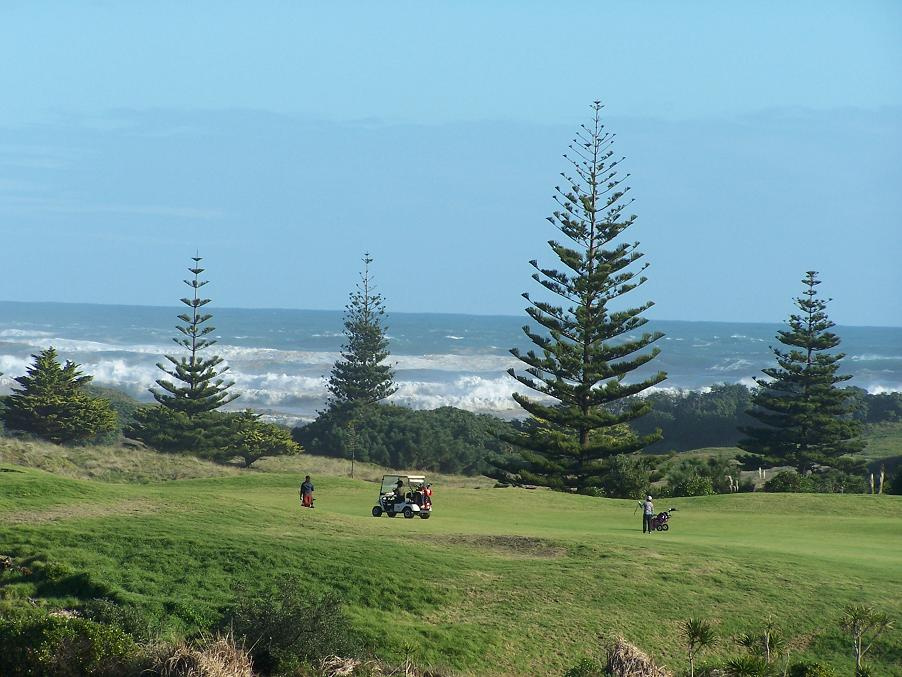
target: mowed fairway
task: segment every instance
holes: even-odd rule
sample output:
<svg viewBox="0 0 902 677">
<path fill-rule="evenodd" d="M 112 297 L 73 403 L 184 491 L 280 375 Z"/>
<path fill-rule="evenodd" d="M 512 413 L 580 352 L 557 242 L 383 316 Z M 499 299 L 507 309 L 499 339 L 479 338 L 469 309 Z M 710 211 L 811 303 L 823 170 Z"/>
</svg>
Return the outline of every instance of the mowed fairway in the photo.
<svg viewBox="0 0 902 677">
<path fill-rule="evenodd" d="M 599 635 L 620 634 L 673 668 L 685 666 L 677 624 L 690 615 L 711 618 L 724 638 L 755 630 L 771 617 L 793 641 L 796 657 L 827 661 L 848 673 L 849 647 L 837 624 L 844 604 L 871 602 L 902 622 L 902 500 L 896 496 L 750 494 L 658 501 L 657 508 L 677 506 L 670 532 L 643 536 L 634 502 L 583 497 L 538 490 L 434 487 L 435 514 L 431 520 L 370 517 L 378 486 L 342 478 L 316 477 L 316 510 L 301 510 L 297 497 L 298 475 L 262 473 L 141 485 L 112 484 L 63 478 L 32 469 L 4 466 L 14 472 L 0 472 L 0 552 L 29 560 L 33 577 L 4 574 L 4 597 L 37 596 L 73 605 L 78 597 L 110 596 L 142 607 L 161 618 L 163 633 L 187 632 L 213 623 L 238 590 L 268 588 L 281 573 L 295 573 L 314 590 L 338 590 L 352 620 L 378 654 L 389 659 L 411 651 L 415 662 L 471 675 L 560 673 L 583 655 L 599 655 Z M 871 659 L 880 675 L 902 675 L 902 637 L 897 629 L 883 638 Z M 726 638 L 713 655 L 736 655 L 735 644 Z"/>
</svg>

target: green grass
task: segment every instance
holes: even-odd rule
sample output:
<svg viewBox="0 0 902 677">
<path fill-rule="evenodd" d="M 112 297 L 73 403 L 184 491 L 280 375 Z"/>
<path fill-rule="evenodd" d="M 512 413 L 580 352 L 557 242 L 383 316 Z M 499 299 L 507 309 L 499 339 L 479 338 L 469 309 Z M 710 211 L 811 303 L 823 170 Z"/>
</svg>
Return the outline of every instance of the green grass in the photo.
<svg viewBox="0 0 902 677">
<path fill-rule="evenodd" d="M 337 462 L 304 457 L 273 462 L 270 468 L 247 472 L 220 468 L 218 476 L 127 484 L 61 476 L 12 464 L 7 453 L 0 474 L 0 552 L 25 560 L 33 575 L 3 574 L 0 595 L 8 599 L 37 598 L 68 606 L 90 597 L 110 596 L 138 606 L 159 619 L 161 632 L 178 635 L 214 622 L 241 587 L 252 590 L 270 587 L 278 574 L 293 572 L 312 590 L 336 589 L 346 601 L 351 621 L 383 658 L 399 658 L 411 644 L 416 662 L 471 674 L 559 674 L 583 655 L 598 652 L 600 634 L 620 633 L 671 667 L 684 666 L 677 627 L 689 615 L 714 619 L 724 637 L 753 630 L 772 617 L 795 642 L 795 656 L 828 661 L 845 672 L 849 653 L 837 622 L 844 604 L 870 601 L 902 621 L 902 497 L 744 494 L 667 501 L 678 508 L 668 533 L 643 536 L 633 502 L 515 489 L 490 489 L 485 481 L 457 478 L 435 485 L 436 512 L 432 520 L 374 519 L 368 514 L 378 491 L 374 483 L 312 472 L 317 488 L 317 510 L 300 510 L 297 498 L 298 475 L 305 469 Z M 902 675 L 902 639 L 898 630 L 882 639 L 873 660 L 880 675 Z M 718 655 L 727 656 L 731 642 L 723 641 Z M 333 475 L 346 471 L 346 464 L 333 466 Z"/>
</svg>

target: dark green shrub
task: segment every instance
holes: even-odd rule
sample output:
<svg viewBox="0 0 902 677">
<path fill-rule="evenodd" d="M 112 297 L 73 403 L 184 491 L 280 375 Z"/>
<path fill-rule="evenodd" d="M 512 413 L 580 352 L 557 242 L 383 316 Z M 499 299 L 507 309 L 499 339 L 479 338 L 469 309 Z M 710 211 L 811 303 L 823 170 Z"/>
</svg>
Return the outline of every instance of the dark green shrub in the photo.
<svg viewBox="0 0 902 677">
<path fill-rule="evenodd" d="M 887 480 L 886 485 L 885 493 L 896 495 L 902 495 L 902 466 L 900 466 L 892 477 Z"/>
<path fill-rule="evenodd" d="M 327 410 L 314 421 L 293 430 L 293 437 L 310 454 L 351 458 L 352 452 L 357 461 L 366 461 L 393 468 L 417 468 L 431 471 L 476 474 L 488 471 L 490 466 L 485 459 L 498 454 L 510 455 L 511 447 L 500 439 L 500 435 L 513 433 L 519 424 L 508 422 L 490 415 L 477 414 L 451 407 L 442 407 L 434 410 L 420 411 L 393 405 L 378 404 L 355 409 L 352 418 L 342 409 Z"/>
<path fill-rule="evenodd" d="M 866 493 L 868 489 L 866 477 L 862 474 L 855 474 L 831 468 L 813 473 L 805 478 L 811 491 L 818 493 Z"/>
<path fill-rule="evenodd" d="M 724 668 L 724 672 L 727 677 L 775 677 L 777 674 L 772 666 L 766 662 L 763 658 L 756 656 L 743 656 L 728 661 Z"/>
<path fill-rule="evenodd" d="M 170 453 L 183 453 L 188 452 L 200 456 L 211 455 L 228 445 L 228 415 L 220 412 L 206 412 L 190 417 L 182 412 L 173 411 L 161 406 L 146 406 L 139 409 L 134 413 L 132 422 L 124 431 L 126 436 L 139 440 L 158 451 Z"/>
<path fill-rule="evenodd" d="M 815 662 L 805 662 L 801 663 L 795 663 L 789 667 L 787 675 L 790 677 L 836 677 L 836 673 L 834 669 L 827 665 Z"/>
<path fill-rule="evenodd" d="M 51 615 L 40 609 L 24 609 L 1 613 L 0 618 L 0 674 L 42 677 L 122 676 L 133 673 L 138 649 L 133 639 L 119 627 L 97 623 L 86 619 Z"/>
<path fill-rule="evenodd" d="M 739 467 L 735 460 L 728 458 L 713 457 L 706 460 L 695 458 L 687 458 L 681 459 L 670 467 L 667 472 L 668 483 L 674 496 L 690 496 L 709 495 L 715 493 L 729 493 L 731 489 L 731 477 L 734 482 L 738 479 Z"/>
<path fill-rule="evenodd" d="M 799 492 L 802 488 L 801 478 L 797 472 L 790 470 L 784 470 L 777 473 L 769 480 L 764 484 L 764 490 L 768 492 Z"/>
<path fill-rule="evenodd" d="M 619 454 L 608 460 L 606 471 L 603 478 L 603 488 L 605 496 L 615 498 L 638 498 L 648 494 L 650 483 L 648 458 L 630 454 Z"/>
<path fill-rule="evenodd" d="M 739 492 L 744 493 L 750 493 L 756 491 L 756 486 L 754 482 L 750 479 L 746 479 L 739 482 Z"/>
<path fill-rule="evenodd" d="M 692 475 L 687 478 L 672 486 L 672 495 L 676 497 L 687 497 L 711 495 L 716 494 L 711 478 L 706 476 L 696 475 Z"/>
<path fill-rule="evenodd" d="M 224 629 L 230 629 L 236 638 L 242 638 L 253 659 L 255 671 L 265 674 L 286 673 L 296 670 L 305 662 L 314 662 L 333 655 L 348 657 L 360 654 L 359 643 L 341 607 L 339 598 L 333 594 L 318 595 L 308 592 L 303 583 L 290 575 L 278 581 L 274 590 L 254 597 L 239 590 L 238 602 L 224 614 L 222 625 Z"/>
<path fill-rule="evenodd" d="M 786 470 L 776 473 L 771 480 L 765 483 L 764 490 L 770 492 L 839 493 L 865 493 L 867 489 L 866 481 L 864 476 L 852 474 L 833 468 L 827 468 L 801 476 L 796 471 Z"/>
<path fill-rule="evenodd" d="M 80 610 L 83 618 L 102 624 L 115 626 L 120 628 L 137 640 L 149 640 L 152 635 L 148 618 L 138 609 L 132 606 L 122 605 L 108 598 L 96 598 L 85 603 Z"/>
</svg>

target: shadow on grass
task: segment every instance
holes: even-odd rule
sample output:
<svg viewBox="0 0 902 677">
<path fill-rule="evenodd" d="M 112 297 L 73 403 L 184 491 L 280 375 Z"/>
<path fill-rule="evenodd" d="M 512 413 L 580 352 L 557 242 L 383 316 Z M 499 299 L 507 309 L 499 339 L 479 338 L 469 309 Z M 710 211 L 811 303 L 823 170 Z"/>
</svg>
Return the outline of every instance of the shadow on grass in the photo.
<svg viewBox="0 0 902 677">
<path fill-rule="evenodd" d="M 66 565 L 46 561 L 39 556 L 34 556 L 18 561 L 16 569 L 4 571 L 0 576 L 0 587 L 19 585 L 30 588 L 30 596 L 38 598 L 74 598 L 85 600 L 103 597 L 117 599 L 117 591 L 104 583 L 96 581 L 89 572 L 79 572 Z"/>
</svg>

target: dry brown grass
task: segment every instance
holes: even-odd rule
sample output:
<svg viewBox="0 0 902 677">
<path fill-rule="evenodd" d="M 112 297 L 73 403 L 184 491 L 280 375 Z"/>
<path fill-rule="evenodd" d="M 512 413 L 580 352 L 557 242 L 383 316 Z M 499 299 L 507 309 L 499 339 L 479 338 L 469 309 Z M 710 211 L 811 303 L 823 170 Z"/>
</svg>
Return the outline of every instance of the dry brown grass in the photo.
<svg viewBox="0 0 902 677">
<path fill-rule="evenodd" d="M 162 453 L 151 450 L 115 445 L 101 445 L 78 447 L 65 447 L 42 441 L 0 437 L 0 462 L 39 469 L 66 477 L 124 483 L 148 483 L 184 479 L 229 476 L 252 473 L 283 473 L 346 477 L 350 476 L 350 460 L 303 454 L 298 456 L 263 458 L 248 469 L 233 465 L 225 465 L 188 455 Z M 418 472 L 447 487 L 491 487 L 494 481 L 481 476 L 448 475 L 405 469 L 410 472 Z M 369 463 L 357 462 L 355 466 L 354 478 L 378 483 L 384 474 L 390 474 L 398 471 Z"/>
<path fill-rule="evenodd" d="M 111 445 L 101 445 L 78 447 L 66 447 L 42 441 L 0 437 L 0 462 L 35 468 L 67 477 L 115 482 L 142 483 L 191 478 L 211 477 L 240 474 L 240 469 L 220 465 L 191 456 L 176 454 L 164 454 L 150 450 Z"/>
<path fill-rule="evenodd" d="M 251 658 L 241 645 L 237 643 L 231 633 L 208 637 L 193 645 L 181 644 L 168 646 L 161 650 L 157 658 L 154 672 L 161 677 L 254 677 Z"/>
<path fill-rule="evenodd" d="M 664 668 L 656 665 L 649 656 L 633 645 L 618 637 L 607 652 L 607 658 L 606 673 L 618 677 L 674 677 L 671 673 Z"/>
<path fill-rule="evenodd" d="M 256 463 L 252 469 L 261 472 L 289 473 L 302 475 L 344 477 L 349 477 L 351 462 L 347 459 L 302 454 L 297 456 L 265 458 Z M 445 487 L 475 487 L 488 488 L 494 485 L 495 481 L 483 476 L 471 476 L 435 473 L 418 469 L 408 468 L 398 470 L 370 463 L 355 462 L 354 477 L 363 481 L 380 482 L 383 475 L 404 472 L 412 474 L 425 474 L 430 481 L 438 483 Z"/>
</svg>

